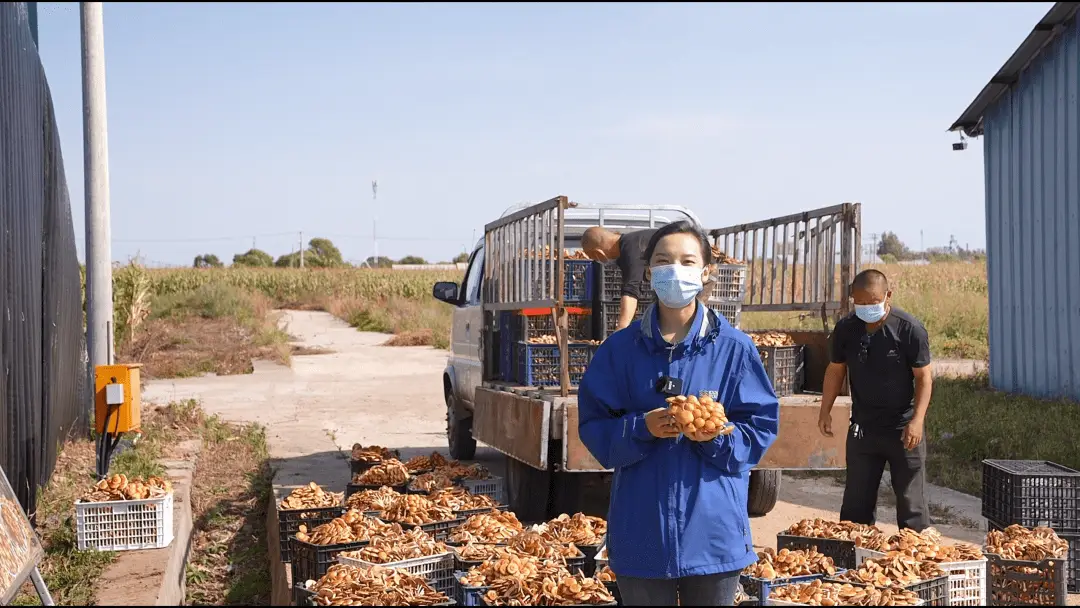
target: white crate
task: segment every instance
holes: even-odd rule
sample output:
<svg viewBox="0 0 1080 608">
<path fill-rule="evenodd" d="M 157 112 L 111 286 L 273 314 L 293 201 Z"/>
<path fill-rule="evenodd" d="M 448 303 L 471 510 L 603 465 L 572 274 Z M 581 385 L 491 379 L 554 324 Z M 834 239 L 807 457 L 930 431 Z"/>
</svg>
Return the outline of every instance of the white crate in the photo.
<svg viewBox="0 0 1080 608">
<path fill-rule="evenodd" d="M 381 564 L 377 564 L 354 558 L 346 557 L 340 553 L 336 556 L 338 563 L 350 566 L 368 568 L 375 566 L 400 570 L 424 577 L 435 590 L 442 592 L 452 598 L 454 594 L 454 553 L 447 552 L 437 555 Z"/>
<path fill-rule="evenodd" d="M 595 569 L 597 573 L 606 566 L 609 566 L 609 559 L 607 554 L 606 539 L 598 548 L 594 557 Z"/>
<path fill-rule="evenodd" d="M 481 480 L 461 480 L 456 483 L 475 495 L 486 495 L 495 501 L 499 505 L 503 505 L 507 504 L 505 500 L 505 484 L 503 478 L 493 476 L 489 478 Z"/>
<path fill-rule="evenodd" d="M 949 606 L 982 606 L 987 605 L 986 591 L 987 581 L 987 558 L 979 560 L 938 564 L 939 567 L 949 575 Z"/>
<path fill-rule="evenodd" d="M 859 547 L 855 547 L 855 568 L 857 568 L 863 564 L 867 559 L 875 559 L 885 557 L 886 553 Z"/>
<path fill-rule="evenodd" d="M 987 559 L 980 560 L 937 564 L 939 568 L 949 575 L 949 606 L 982 606 L 986 604 Z M 857 547 L 855 561 L 858 568 L 865 560 L 885 557 L 885 553 Z"/>
<path fill-rule="evenodd" d="M 173 522 L 173 496 L 171 492 L 163 497 L 149 499 L 101 502 L 76 502 L 76 526 L 78 550 L 115 551 L 157 549 L 169 546 L 174 539 Z"/>
</svg>

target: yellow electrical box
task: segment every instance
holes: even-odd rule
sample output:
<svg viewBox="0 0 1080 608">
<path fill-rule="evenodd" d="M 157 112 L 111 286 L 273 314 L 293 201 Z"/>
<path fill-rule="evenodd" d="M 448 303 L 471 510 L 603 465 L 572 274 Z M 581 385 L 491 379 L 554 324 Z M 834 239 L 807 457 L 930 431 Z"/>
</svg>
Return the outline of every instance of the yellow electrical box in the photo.
<svg viewBox="0 0 1080 608">
<path fill-rule="evenodd" d="M 107 433 L 116 434 L 139 430 L 141 421 L 140 372 L 141 364 L 98 365 L 95 369 L 95 409 L 96 429 L 99 434 Z M 106 431 L 106 420 L 109 426 Z"/>
</svg>

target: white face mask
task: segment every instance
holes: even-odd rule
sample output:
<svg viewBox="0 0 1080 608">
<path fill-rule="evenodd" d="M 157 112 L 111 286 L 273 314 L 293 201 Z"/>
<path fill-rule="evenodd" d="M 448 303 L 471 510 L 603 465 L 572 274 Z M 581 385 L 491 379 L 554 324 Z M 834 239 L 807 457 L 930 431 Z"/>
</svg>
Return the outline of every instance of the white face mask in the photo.
<svg viewBox="0 0 1080 608">
<path fill-rule="evenodd" d="M 868 305 L 855 305 L 855 312 L 857 317 L 861 320 L 867 323 L 875 323 L 883 318 L 886 313 L 886 307 L 885 302 Z"/>
<path fill-rule="evenodd" d="M 651 268 L 651 285 L 661 303 L 668 308 L 683 308 L 691 304 L 703 288 L 702 276 L 702 268 L 677 264 L 670 264 Z"/>
</svg>

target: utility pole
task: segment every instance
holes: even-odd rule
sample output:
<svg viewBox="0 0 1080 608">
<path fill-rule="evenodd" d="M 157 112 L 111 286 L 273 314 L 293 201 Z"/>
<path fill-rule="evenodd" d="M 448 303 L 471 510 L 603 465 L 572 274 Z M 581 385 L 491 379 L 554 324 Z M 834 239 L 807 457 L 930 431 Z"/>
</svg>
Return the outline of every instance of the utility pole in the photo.
<svg viewBox="0 0 1080 608">
<path fill-rule="evenodd" d="M 377 180 L 372 180 L 373 206 L 373 231 L 374 253 L 374 263 L 375 267 L 379 267 L 379 253 L 377 235 L 377 189 L 378 187 Z"/>
<path fill-rule="evenodd" d="M 87 343 L 92 387 L 95 367 L 113 363 L 113 309 L 110 210 L 105 65 L 103 31 L 103 2 L 80 2 L 82 72 L 85 206 L 87 297 Z"/>
<path fill-rule="evenodd" d="M 300 268 L 304 268 L 304 244 L 302 230 L 299 234 L 299 262 Z"/>
</svg>

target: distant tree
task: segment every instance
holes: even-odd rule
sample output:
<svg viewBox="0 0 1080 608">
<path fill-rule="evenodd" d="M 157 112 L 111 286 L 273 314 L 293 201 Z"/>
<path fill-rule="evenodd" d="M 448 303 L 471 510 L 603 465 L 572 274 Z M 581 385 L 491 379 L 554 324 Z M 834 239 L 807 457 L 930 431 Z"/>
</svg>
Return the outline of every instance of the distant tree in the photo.
<svg viewBox="0 0 1080 608">
<path fill-rule="evenodd" d="M 199 255 L 194 258 L 193 267 L 196 268 L 220 268 L 224 266 L 218 257 L 214 254 L 202 254 L 204 255 Z"/>
<path fill-rule="evenodd" d="M 366 259 L 365 263 L 368 267 L 377 268 L 391 268 L 393 265 L 393 260 L 384 256 L 379 256 L 377 259 L 373 256 Z"/>
<path fill-rule="evenodd" d="M 307 265 L 307 256 L 313 255 L 319 259 L 318 265 L 325 267 L 330 267 L 341 266 L 345 264 L 340 251 L 329 239 L 321 238 L 313 238 L 308 242 L 309 247 L 305 255 L 305 265 Z M 318 264 L 311 264 L 315 266 Z"/>
<path fill-rule="evenodd" d="M 469 259 L 469 253 L 463 252 L 452 259 L 452 263 L 467 263 Z"/>
<path fill-rule="evenodd" d="M 892 255 L 897 260 L 905 260 L 911 258 L 911 252 L 895 233 L 891 232 L 886 232 L 882 235 L 878 245 L 877 252 L 878 256 Z"/>
<path fill-rule="evenodd" d="M 238 254 L 234 255 L 232 264 L 236 266 L 257 267 L 270 267 L 274 265 L 274 258 L 269 254 L 264 251 L 253 248 L 242 254 Z"/>
<path fill-rule="evenodd" d="M 883 254 L 879 256 L 882 263 L 889 264 L 894 264 L 898 261 L 894 255 L 890 254 Z"/>
<path fill-rule="evenodd" d="M 409 255 L 404 257 L 398 261 L 398 264 L 409 265 L 423 265 L 428 263 L 423 257 Z"/>
<path fill-rule="evenodd" d="M 274 266 L 282 268 L 299 268 L 301 264 L 300 252 L 293 252 L 281 256 L 274 262 Z M 327 267 L 327 265 L 316 253 L 309 251 L 304 251 L 303 266 L 313 268 Z"/>
</svg>

